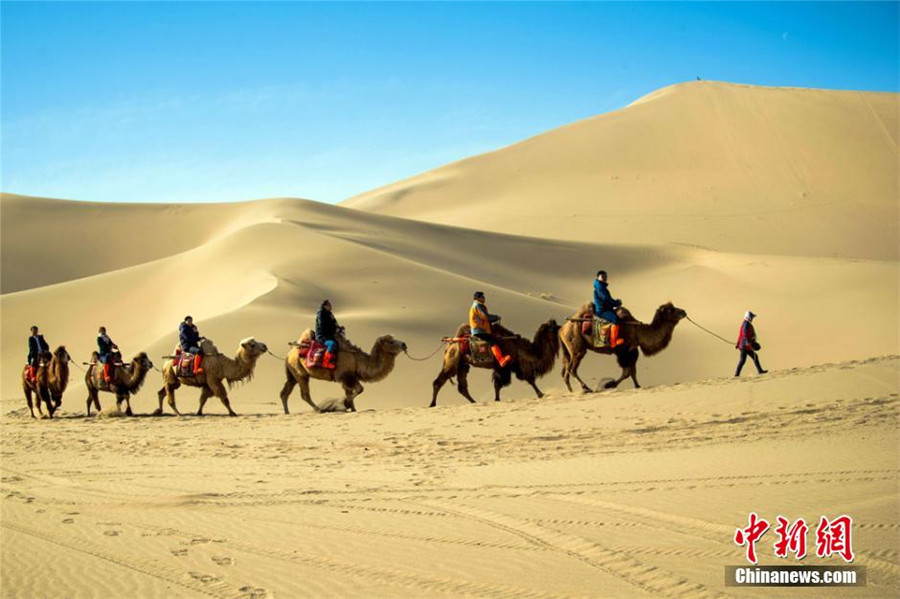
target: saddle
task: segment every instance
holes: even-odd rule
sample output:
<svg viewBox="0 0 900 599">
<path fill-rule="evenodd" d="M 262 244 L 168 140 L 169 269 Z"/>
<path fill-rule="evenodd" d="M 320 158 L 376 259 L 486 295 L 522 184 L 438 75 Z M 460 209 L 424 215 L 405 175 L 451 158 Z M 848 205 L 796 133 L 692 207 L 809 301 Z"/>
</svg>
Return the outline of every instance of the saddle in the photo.
<svg viewBox="0 0 900 599">
<path fill-rule="evenodd" d="M 476 366 L 481 366 L 492 365 L 495 360 L 492 352 L 490 343 L 477 337 L 465 336 L 460 340 L 460 349 L 463 354 L 469 354 L 472 364 Z"/>
<path fill-rule="evenodd" d="M 195 376 L 194 371 L 194 361 L 197 355 L 181 351 L 180 347 L 176 349 L 174 360 L 174 367 L 176 376 L 191 378 Z"/>
<path fill-rule="evenodd" d="M 595 317 L 593 319 L 582 322 L 582 333 L 588 340 L 593 348 L 598 349 L 611 348 L 611 331 L 613 324 L 601 318 Z"/>
<path fill-rule="evenodd" d="M 298 346 L 299 356 L 305 358 L 305 364 L 306 368 L 321 367 L 326 351 L 326 346 L 313 339 L 309 339 L 301 342 Z"/>
</svg>

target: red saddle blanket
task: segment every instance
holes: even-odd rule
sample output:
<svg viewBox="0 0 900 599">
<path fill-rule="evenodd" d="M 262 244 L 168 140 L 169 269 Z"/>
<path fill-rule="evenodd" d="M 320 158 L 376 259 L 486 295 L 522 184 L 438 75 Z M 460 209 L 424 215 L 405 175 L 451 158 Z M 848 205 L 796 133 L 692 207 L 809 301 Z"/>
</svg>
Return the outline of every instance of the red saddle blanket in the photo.
<svg viewBox="0 0 900 599">
<path fill-rule="evenodd" d="M 176 376 L 187 377 L 194 377 L 194 363 L 195 355 L 188 353 L 181 353 L 175 357 Z"/>
<path fill-rule="evenodd" d="M 305 365 L 307 368 L 320 367 L 323 361 L 326 349 L 326 346 L 314 340 L 302 341 L 298 348 L 300 357 L 305 357 Z"/>
</svg>

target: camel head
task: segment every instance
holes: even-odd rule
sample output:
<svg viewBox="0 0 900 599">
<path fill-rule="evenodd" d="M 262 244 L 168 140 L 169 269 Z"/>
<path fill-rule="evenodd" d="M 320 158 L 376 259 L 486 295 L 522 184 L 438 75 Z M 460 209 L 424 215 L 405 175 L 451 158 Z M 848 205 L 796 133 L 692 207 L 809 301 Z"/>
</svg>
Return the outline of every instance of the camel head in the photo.
<svg viewBox="0 0 900 599">
<path fill-rule="evenodd" d="M 546 322 L 541 328 L 546 328 L 551 335 L 557 335 L 561 327 L 554 318 Z"/>
<path fill-rule="evenodd" d="M 675 306 L 670 301 L 658 308 L 655 315 L 654 320 L 675 324 L 687 316 L 686 311 Z"/>
<path fill-rule="evenodd" d="M 384 350 L 388 353 L 395 355 L 406 351 L 407 347 L 406 343 L 395 339 L 392 335 L 385 335 L 380 337 L 376 341 L 376 346 Z"/>
<path fill-rule="evenodd" d="M 240 344 L 241 351 L 245 353 L 249 357 L 253 357 L 265 354 L 268 350 L 267 345 L 264 343 L 256 341 L 253 337 L 248 337 L 250 338 L 243 339 Z"/>
<path fill-rule="evenodd" d="M 148 370 L 153 368 L 153 363 L 149 358 L 146 352 L 141 352 L 132 359 L 132 363 L 136 365 L 140 365 L 142 369 Z"/>
</svg>

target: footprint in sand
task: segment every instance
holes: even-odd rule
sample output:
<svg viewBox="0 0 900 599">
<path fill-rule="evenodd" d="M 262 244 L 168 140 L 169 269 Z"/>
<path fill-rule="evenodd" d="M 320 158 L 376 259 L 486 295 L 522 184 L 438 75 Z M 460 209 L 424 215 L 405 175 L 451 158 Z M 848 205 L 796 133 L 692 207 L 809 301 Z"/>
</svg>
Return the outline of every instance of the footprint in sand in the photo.
<svg viewBox="0 0 900 599">
<path fill-rule="evenodd" d="M 262 588 L 258 588 L 247 586 L 243 586 L 238 589 L 244 594 L 241 595 L 241 599 L 265 599 L 271 596 L 267 590 Z"/>
<path fill-rule="evenodd" d="M 200 537 L 191 539 L 190 544 L 193 545 L 209 543 L 211 542 L 211 540 L 207 538 L 198 538 Z"/>
<path fill-rule="evenodd" d="M 114 536 L 119 536 L 120 532 L 116 530 L 106 530 L 108 531 L 104 531 L 104 535 L 109 536 L 116 537 Z"/>
<path fill-rule="evenodd" d="M 218 582 L 220 579 L 219 577 L 203 573 L 195 572 L 189 572 L 191 578 L 206 584 L 214 582 Z"/>
<path fill-rule="evenodd" d="M 234 561 L 231 557 L 221 556 L 214 556 L 210 559 L 215 563 L 220 566 L 226 566 L 233 565 Z"/>
<path fill-rule="evenodd" d="M 169 552 L 174 556 L 179 557 L 183 557 L 188 555 L 188 550 L 186 549 L 173 549 Z"/>
<path fill-rule="evenodd" d="M 67 524 L 72 524 L 76 521 L 72 518 L 67 518 L 63 520 L 62 523 Z"/>
</svg>

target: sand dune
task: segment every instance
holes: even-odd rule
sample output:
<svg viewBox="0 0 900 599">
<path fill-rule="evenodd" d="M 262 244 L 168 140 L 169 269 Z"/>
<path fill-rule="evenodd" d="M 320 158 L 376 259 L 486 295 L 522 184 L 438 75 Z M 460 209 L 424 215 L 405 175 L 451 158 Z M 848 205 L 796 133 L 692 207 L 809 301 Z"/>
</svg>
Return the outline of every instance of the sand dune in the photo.
<svg viewBox="0 0 900 599">
<path fill-rule="evenodd" d="M 3 597 L 353 597 L 794 597 L 798 589 L 725 589 L 722 566 L 742 564 L 745 557 L 731 537 L 752 510 L 772 521 L 778 513 L 815 522 L 820 515 L 854 514 L 856 564 L 868 568 L 868 587 L 827 592 L 840 597 L 895 597 L 899 582 L 896 497 L 900 449 L 897 436 L 899 357 L 783 371 L 755 380 L 711 379 L 656 389 L 427 409 L 411 408 L 344 415 L 278 415 L 276 406 L 238 420 L 221 417 L 102 419 L 67 418 L 34 423 L 20 415 L 3 418 Z M 761 564 L 776 564 L 769 541 L 759 546 Z"/>
<path fill-rule="evenodd" d="M 789 367 L 895 352 L 897 347 L 897 270 L 894 263 L 730 254 L 682 246 L 593 244 L 520 237 L 407 220 L 305 201 L 285 199 L 245 203 L 229 217 L 250 223 L 223 233 L 198 247 L 120 269 L 2 296 L 3 321 L 19 325 L 3 327 L 3 400 L 21 401 L 20 374 L 28 325 L 39 322 L 52 345 L 64 344 L 79 362 L 89 358 L 99 324 L 104 324 L 128 356 L 147 350 L 153 359 L 169 353 L 177 340 L 176 326 L 189 312 L 224 351 L 233 351 L 240 339 L 251 335 L 267 343 L 277 355 L 285 355 L 287 343 L 312 324 L 321 298 L 330 297 L 354 340 L 367 349 L 380 334 L 391 333 L 409 343 L 412 356 L 425 357 L 464 319 L 475 288 L 490 294 L 489 306 L 513 329 L 530 336 L 541 322 L 554 318 L 561 322 L 589 297 L 592 277 L 599 263 L 614 272 L 614 288 L 638 317 L 649 321 L 656 307 L 670 299 L 707 327 L 733 338 L 744 310 L 751 306 L 762 315 L 759 325 L 768 364 Z M 718 375 L 732 371 L 736 357 L 733 348 L 684 322 L 669 351 L 642 362 L 640 381 L 650 385 Z M 427 405 L 439 363 L 438 356 L 423 364 L 401 359 L 395 376 L 368 388 L 362 406 Z M 283 380 L 282 364 L 265 356 L 255 381 L 234 391 L 239 412 L 258 409 L 246 402 L 275 402 Z M 148 236 L 156 239 L 158 229 L 189 231 L 194 225 L 160 205 L 161 216 L 143 226 Z M 589 355 L 583 373 L 594 381 L 619 373 L 612 359 Z M 154 372 L 134 403 L 139 412 L 154 409 L 159 379 Z M 492 397 L 488 373 L 475 372 L 472 385 L 477 398 Z M 83 408 L 80 373 L 73 371 L 70 410 Z M 31 214 L 55 211 L 57 202 L 31 198 Z M 849 305 L 867 306 L 852 321 L 833 318 Z M 3 255 L 11 261 L 27 260 L 28 247 L 12 247 Z M 321 382 L 313 387 L 318 397 L 338 395 L 338 387 Z M 562 386 L 556 371 L 540 384 L 551 390 Z M 196 391 L 185 390 L 181 407 L 194 406 Z M 92 206 L 102 215 L 104 205 L 80 205 L 87 221 Z M 444 401 L 461 401 L 450 386 L 444 390 Z M 510 394 L 528 393 L 527 387 L 515 382 Z M 835 280 L 843 281 L 845 293 L 833 294 Z M 146 207 L 135 207 L 134 220 L 142 220 Z M 64 262 L 54 278 L 69 276 Z M 204 207 L 215 219 L 219 206 L 208 206 Z"/>
<path fill-rule="evenodd" d="M 621 243 L 683 243 L 732 252 L 897 260 L 899 243 L 897 211 L 900 96 L 896 94 L 746 86 L 711 82 L 691 82 L 662 89 L 623 109 L 569 125 L 488 154 L 473 157 L 361 195 L 343 205 L 393 215 L 509 233 L 576 240 Z"/>
</svg>

